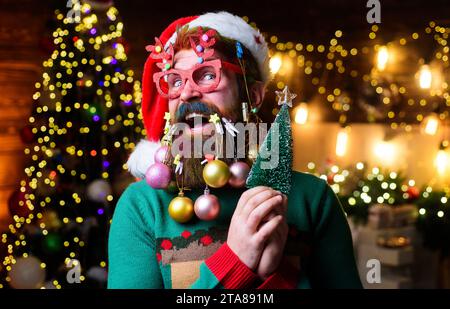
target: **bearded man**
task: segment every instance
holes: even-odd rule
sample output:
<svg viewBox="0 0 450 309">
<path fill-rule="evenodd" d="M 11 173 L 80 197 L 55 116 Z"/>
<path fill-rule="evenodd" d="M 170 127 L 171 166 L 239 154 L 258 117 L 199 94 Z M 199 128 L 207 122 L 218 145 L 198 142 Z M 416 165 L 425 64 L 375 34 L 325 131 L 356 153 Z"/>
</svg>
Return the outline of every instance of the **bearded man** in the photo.
<svg viewBox="0 0 450 309">
<path fill-rule="evenodd" d="M 249 189 L 243 186 L 227 185 L 211 191 L 220 203 L 220 213 L 206 220 L 194 219 L 181 223 L 170 212 L 170 205 L 177 194 L 168 190 L 151 188 L 144 179 L 131 184 L 120 198 L 115 210 L 109 237 L 109 288 L 360 288 L 361 284 L 354 259 L 351 235 L 343 210 L 335 194 L 325 181 L 309 174 L 292 171 L 292 189 L 288 195 L 266 186 L 259 186 Z M 142 112 L 148 140 L 138 144 L 128 162 L 129 169 L 137 178 L 145 178 L 161 140 L 168 136 L 164 121 L 182 125 L 182 130 L 173 135 L 173 145 L 182 138 L 189 142 L 200 136 L 202 146 L 217 133 L 217 126 L 211 120 L 213 115 L 230 123 L 256 122 L 258 110 L 263 103 L 265 88 L 270 78 L 268 67 L 268 49 L 262 34 L 240 18 L 225 11 L 178 19 L 172 23 L 148 49 L 151 53 L 144 67 Z M 207 152 L 192 156 L 195 151 L 186 152 L 185 145 L 177 151 L 184 151 L 181 188 L 185 197 L 195 200 L 204 193 L 205 183 L 202 173 Z M 179 159 L 174 151 L 170 151 L 164 161 L 170 165 Z M 221 161 L 228 165 L 239 159 L 224 157 Z M 246 157 L 238 160 L 251 164 L 247 146 Z M 217 152 L 217 145 L 210 150 Z"/>
</svg>

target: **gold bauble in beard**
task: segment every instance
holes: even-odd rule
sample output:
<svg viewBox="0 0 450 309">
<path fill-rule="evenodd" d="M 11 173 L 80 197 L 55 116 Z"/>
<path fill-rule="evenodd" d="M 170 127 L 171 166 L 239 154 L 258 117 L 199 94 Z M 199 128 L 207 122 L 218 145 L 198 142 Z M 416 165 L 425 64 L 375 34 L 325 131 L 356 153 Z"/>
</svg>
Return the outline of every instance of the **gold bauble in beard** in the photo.
<svg viewBox="0 0 450 309">
<path fill-rule="evenodd" d="M 209 186 L 214 188 L 218 188 L 224 186 L 228 181 L 230 177 L 230 171 L 228 165 L 224 162 L 220 160 L 211 160 L 204 166 L 203 171 L 203 176 L 205 183 Z"/>
<path fill-rule="evenodd" d="M 182 194 L 178 194 L 180 195 L 176 197 L 170 202 L 168 209 L 169 215 L 176 221 L 180 223 L 184 223 L 190 220 L 194 214 L 194 204 L 193 202 L 190 198 L 186 197 L 185 198 Z"/>
</svg>

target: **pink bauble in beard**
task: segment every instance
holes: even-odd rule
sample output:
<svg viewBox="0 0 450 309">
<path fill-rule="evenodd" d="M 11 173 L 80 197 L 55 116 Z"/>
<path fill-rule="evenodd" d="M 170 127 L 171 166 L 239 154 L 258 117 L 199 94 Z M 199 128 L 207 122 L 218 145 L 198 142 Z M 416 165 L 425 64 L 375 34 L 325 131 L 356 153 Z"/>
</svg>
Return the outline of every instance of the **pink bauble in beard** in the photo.
<svg viewBox="0 0 450 309">
<path fill-rule="evenodd" d="M 169 150 L 169 147 L 167 146 L 162 146 L 155 152 L 154 157 L 154 162 L 156 162 L 163 163 L 166 157 Z"/>
<path fill-rule="evenodd" d="M 231 176 L 228 183 L 233 187 L 236 188 L 240 188 L 244 186 L 250 170 L 250 168 L 248 164 L 244 162 L 236 162 L 232 163 L 229 169 L 230 169 Z"/>
<path fill-rule="evenodd" d="M 167 165 L 157 162 L 153 164 L 147 169 L 145 177 L 147 184 L 156 189 L 163 189 L 167 188 L 171 180 L 171 171 L 170 169 Z"/>
<path fill-rule="evenodd" d="M 194 211 L 198 218 L 202 220 L 209 221 L 216 219 L 218 217 L 220 210 L 220 204 L 218 198 L 214 195 L 209 193 L 200 196 L 196 199 L 194 207 Z"/>
</svg>

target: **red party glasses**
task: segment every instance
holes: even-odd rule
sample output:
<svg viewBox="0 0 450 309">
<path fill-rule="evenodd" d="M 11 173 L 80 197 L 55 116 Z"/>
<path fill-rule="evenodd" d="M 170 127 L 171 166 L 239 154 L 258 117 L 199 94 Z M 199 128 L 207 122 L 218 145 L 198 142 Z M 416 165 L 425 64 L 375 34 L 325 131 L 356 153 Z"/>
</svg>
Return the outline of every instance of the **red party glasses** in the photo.
<svg viewBox="0 0 450 309">
<path fill-rule="evenodd" d="M 163 97 L 167 97 L 170 99 L 178 98 L 184 88 L 187 81 L 189 81 L 192 88 L 202 93 L 206 93 L 214 91 L 220 83 L 222 68 L 228 69 L 238 74 L 242 74 L 242 69 L 237 65 L 217 59 L 216 59 L 198 63 L 188 70 L 172 69 L 156 73 L 153 75 L 153 79 L 157 87 L 158 91 Z"/>
</svg>

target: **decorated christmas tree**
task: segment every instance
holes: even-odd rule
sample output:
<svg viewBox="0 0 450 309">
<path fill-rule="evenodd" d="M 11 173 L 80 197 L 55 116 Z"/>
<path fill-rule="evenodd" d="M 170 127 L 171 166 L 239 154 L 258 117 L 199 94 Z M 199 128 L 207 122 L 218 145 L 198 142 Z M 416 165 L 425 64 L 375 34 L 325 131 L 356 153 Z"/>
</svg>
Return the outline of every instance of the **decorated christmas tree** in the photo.
<svg viewBox="0 0 450 309">
<path fill-rule="evenodd" d="M 127 68 L 127 44 L 122 38 L 123 25 L 119 18 L 117 10 L 110 1 L 94 1 L 84 2 L 72 1 L 73 6 L 64 10 L 55 10 L 57 26 L 53 33 L 54 52 L 43 64 L 42 80 L 36 83 L 37 90 L 33 97 L 34 103 L 29 122 L 22 131 L 27 163 L 19 189 L 9 198 L 9 209 L 11 216 L 9 231 L 2 234 L 0 253 L 2 264 L 0 278 L 0 287 L 24 288 L 101 287 L 106 285 L 107 269 L 107 236 L 113 210 L 119 196 L 131 180 L 124 164 L 129 153 L 144 133 L 139 125 L 140 85 L 134 78 L 133 71 Z"/>
<path fill-rule="evenodd" d="M 292 165 L 292 138 L 290 116 L 288 107 L 292 107 L 292 100 L 297 96 L 289 92 L 287 85 L 283 91 L 276 92 L 279 99 L 278 104 L 282 106 L 262 144 L 256 159 L 251 169 L 246 182 L 248 188 L 259 186 L 267 186 L 280 191 L 285 194 L 289 194 L 291 187 Z"/>
</svg>

